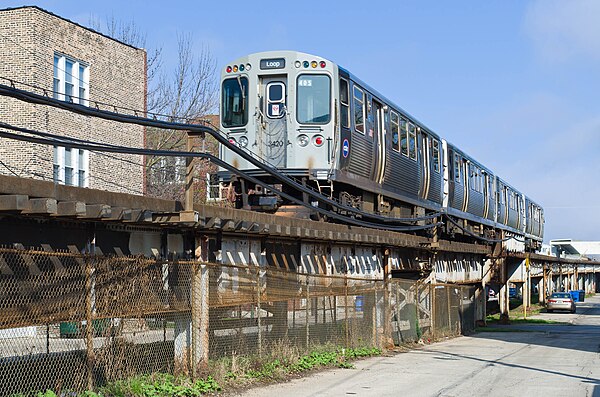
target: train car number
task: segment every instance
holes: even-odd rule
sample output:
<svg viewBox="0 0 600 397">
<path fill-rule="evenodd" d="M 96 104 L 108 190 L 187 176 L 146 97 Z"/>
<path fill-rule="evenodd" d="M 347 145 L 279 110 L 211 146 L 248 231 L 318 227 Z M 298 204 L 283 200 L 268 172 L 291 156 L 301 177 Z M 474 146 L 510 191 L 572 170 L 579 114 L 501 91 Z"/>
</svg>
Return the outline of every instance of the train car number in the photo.
<svg viewBox="0 0 600 397">
<path fill-rule="evenodd" d="M 267 146 L 272 147 L 283 147 L 284 143 L 282 140 L 277 140 L 279 141 L 272 141 L 267 143 Z"/>
</svg>

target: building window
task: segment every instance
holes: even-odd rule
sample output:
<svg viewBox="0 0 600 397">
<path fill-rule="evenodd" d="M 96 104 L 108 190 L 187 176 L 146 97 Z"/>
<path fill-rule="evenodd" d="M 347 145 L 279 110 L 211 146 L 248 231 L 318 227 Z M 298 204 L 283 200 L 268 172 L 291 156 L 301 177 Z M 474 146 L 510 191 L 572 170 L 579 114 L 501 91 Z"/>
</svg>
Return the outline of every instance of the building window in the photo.
<svg viewBox="0 0 600 397">
<path fill-rule="evenodd" d="M 62 146 L 54 146 L 53 167 L 53 179 L 55 183 L 73 186 L 85 187 L 89 187 L 89 154 L 88 150 L 60 147 Z"/>
<path fill-rule="evenodd" d="M 152 166 L 153 184 L 180 184 L 185 183 L 186 175 L 187 171 L 186 158 L 182 157 L 162 157 Z"/>
<path fill-rule="evenodd" d="M 63 100 L 69 102 L 85 105 L 87 106 L 89 97 L 89 66 L 82 62 L 65 56 L 60 54 L 54 54 L 54 60 L 53 95 L 55 99 Z"/>
</svg>

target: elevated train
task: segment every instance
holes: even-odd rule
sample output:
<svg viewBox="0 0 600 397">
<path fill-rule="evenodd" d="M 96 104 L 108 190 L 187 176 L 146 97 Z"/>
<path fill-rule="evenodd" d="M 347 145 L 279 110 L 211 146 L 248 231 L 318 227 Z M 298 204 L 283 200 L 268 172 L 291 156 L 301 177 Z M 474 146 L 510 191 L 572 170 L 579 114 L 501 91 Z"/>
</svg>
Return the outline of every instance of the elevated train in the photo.
<svg viewBox="0 0 600 397">
<path fill-rule="evenodd" d="M 495 238 L 515 236 L 525 240 L 529 250 L 539 247 L 543 238 L 544 218 L 543 208 L 459 148 L 444 139 L 348 71 L 325 58 L 293 51 L 272 51 L 247 55 L 230 63 L 222 69 L 220 101 L 220 129 L 227 133 L 230 142 L 254 154 L 273 166 L 345 204 L 365 211 L 392 217 L 418 216 L 440 211 L 459 221 L 444 224 L 447 233 Z M 276 211 L 289 204 L 269 191 L 240 180 L 222 169 L 218 174 L 221 185 L 234 189 L 240 207 Z M 221 146 L 220 157 L 237 168 L 270 183 L 277 183 L 268 173 L 252 165 L 237 154 Z M 282 190 L 299 197 L 303 195 L 283 185 Z"/>
</svg>

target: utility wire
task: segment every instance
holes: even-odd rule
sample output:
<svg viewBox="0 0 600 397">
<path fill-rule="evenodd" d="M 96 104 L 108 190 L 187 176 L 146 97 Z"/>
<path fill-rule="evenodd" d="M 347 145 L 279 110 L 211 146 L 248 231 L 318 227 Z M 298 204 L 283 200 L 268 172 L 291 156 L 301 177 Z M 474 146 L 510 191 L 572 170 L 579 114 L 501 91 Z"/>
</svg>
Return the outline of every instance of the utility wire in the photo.
<svg viewBox="0 0 600 397">
<path fill-rule="evenodd" d="M 221 144 L 258 168 L 265 171 L 284 184 L 293 187 L 299 191 L 305 193 L 319 201 L 348 212 L 367 218 L 386 223 L 406 223 L 432 219 L 440 215 L 439 212 L 421 217 L 401 218 L 388 217 L 370 213 L 339 203 L 299 183 L 281 171 L 258 160 L 244 150 L 242 150 L 216 131 L 208 127 L 195 124 L 188 124 L 149 119 L 144 117 L 129 115 L 92 108 L 77 104 L 64 102 L 26 91 L 0 84 L 0 95 L 4 95 L 31 103 L 46 105 L 71 111 L 78 114 L 97 117 L 108 120 L 164 129 L 187 131 L 198 134 L 210 134 Z"/>
<path fill-rule="evenodd" d="M 374 228 L 381 228 L 381 224 L 368 222 L 345 216 L 318 207 L 314 207 L 286 193 L 275 188 L 267 183 L 247 174 L 216 157 L 207 153 L 202 153 L 145 149 L 103 144 L 95 142 L 89 141 L 82 142 L 82 140 L 68 138 L 28 129 L 14 126 L 6 123 L 0 123 L 1 128 L 38 136 L 27 136 L 4 131 L 0 131 L 0 137 L 39 144 L 52 145 L 60 144 L 65 145 L 65 140 L 69 140 L 68 147 L 93 151 L 142 155 L 175 156 L 190 158 L 204 158 L 238 175 L 251 182 L 270 190 L 284 198 L 299 205 L 303 206 L 321 214 L 337 220 L 363 227 Z M 393 231 L 413 231 L 430 229 L 443 224 L 439 222 L 421 226 L 387 226 L 386 229 Z"/>
</svg>

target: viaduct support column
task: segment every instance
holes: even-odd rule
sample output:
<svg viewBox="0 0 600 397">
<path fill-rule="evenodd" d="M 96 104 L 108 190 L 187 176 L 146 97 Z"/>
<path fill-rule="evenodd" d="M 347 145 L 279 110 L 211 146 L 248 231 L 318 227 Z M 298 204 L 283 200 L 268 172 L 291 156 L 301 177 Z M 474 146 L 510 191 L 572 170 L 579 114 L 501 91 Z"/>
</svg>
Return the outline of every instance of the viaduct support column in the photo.
<svg viewBox="0 0 600 397">
<path fill-rule="evenodd" d="M 507 262 L 505 258 L 499 260 L 499 264 L 501 267 L 502 280 L 502 284 L 499 293 L 499 300 L 500 312 L 501 320 L 508 321 L 509 317 L 509 295 L 508 278 Z"/>
<path fill-rule="evenodd" d="M 548 269 L 546 264 L 544 263 L 542 266 L 542 278 L 539 286 L 538 287 L 538 293 L 539 297 L 538 298 L 540 304 L 542 304 L 542 305 L 546 303 L 546 298 L 548 287 Z"/>
</svg>

